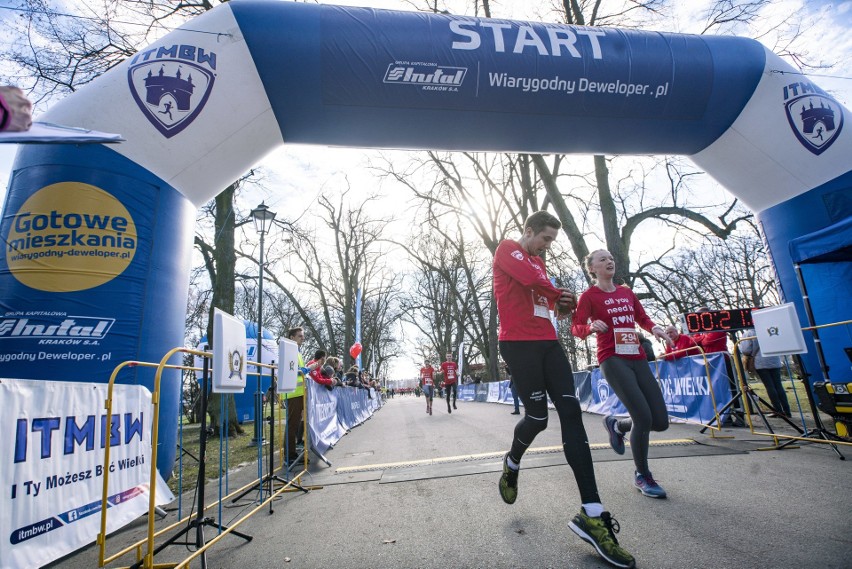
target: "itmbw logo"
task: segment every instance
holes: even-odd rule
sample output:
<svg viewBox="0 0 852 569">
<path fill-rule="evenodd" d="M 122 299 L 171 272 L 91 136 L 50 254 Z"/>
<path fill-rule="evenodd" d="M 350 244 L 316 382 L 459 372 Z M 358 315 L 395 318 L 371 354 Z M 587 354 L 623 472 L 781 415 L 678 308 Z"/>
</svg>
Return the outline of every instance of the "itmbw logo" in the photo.
<svg viewBox="0 0 852 569">
<path fill-rule="evenodd" d="M 216 54 L 192 45 L 173 45 L 153 49 L 140 53 L 132 59 L 128 71 L 128 81 L 131 93 L 139 108 L 152 125 L 167 138 L 171 138 L 189 126 L 201 113 L 212 91 L 215 80 Z"/>
<path fill-rule="evenodd" d="M 818 156 L 828 149 L 840 135 L 844 122 L 843 108 L 836 100 L 829 96 L 817 86 L 806 82 L 797 82 L 784 87 L 785 110 L 788 121 L 797 139 L 807 150 Z"/>
</svg>

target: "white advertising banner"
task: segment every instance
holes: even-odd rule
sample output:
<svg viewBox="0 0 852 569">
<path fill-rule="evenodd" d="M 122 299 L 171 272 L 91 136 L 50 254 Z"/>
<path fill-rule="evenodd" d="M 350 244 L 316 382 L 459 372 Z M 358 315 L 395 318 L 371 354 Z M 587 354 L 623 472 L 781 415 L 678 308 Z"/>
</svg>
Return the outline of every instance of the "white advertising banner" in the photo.
<svg viewBox="0 0 852 569">
<path fill-rule="evenodd" d="M 107 532 L 113 532 L 148 511 L 152 421 L 151 393 L 143 386 L 115 385 L 112 420 L 108 429 L 105 407 L 107 384 L 96 383 L 41 381 L 0 379 L 0 458 L 0 569 L 41 566 L 95 541 L 99 531 L 104 469 L 109 468 Z M 157 504 L 167 503 L 174 499 L 165 482 L 157 475 Z M 110 437 L 110 465 L 103 464 L 107 431 Z"/>
<path fill-rule="evenodd" d="M 213 393 L 241 393 L 245 391 L 246 383 L 246 370 L 247 346 L 244 322 L 215 307 L 214 312 L 214 332 L 213 337 L 218 340 L 214 346 L 213 357 L 212 389 Z"/>
</svg>

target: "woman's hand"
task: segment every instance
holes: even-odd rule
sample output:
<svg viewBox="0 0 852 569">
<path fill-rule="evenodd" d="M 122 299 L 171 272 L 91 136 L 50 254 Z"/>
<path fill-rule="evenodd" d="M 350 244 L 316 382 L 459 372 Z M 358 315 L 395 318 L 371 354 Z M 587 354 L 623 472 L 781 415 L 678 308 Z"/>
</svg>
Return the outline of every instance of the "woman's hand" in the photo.
<svg viewBox="0 0 852 569">
<path fill-rule="evenodd" d="M 0 117 L 0 121 L 3 121 L 3 131 L 25 131 L 29 129 L 32 123 L 32 104 L 21 89 L 11 86 L 0 86 L 0 95 L 5 100 L 8 116 Z"/>
<path fill-rule="evenodd" d="M 600 320 L 594 320 L 590 325 L 590 329 L 594 332 L 599 333 L 603 333 L 607 332 L 609 328 L 607 324 Z"/>
</svg>

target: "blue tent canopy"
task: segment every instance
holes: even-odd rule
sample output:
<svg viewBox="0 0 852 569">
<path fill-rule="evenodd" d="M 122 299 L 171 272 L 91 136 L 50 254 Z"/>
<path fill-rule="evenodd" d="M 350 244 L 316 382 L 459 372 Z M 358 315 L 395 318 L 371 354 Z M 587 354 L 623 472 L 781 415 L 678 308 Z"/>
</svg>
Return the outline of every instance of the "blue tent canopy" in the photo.
<svg viewBox="0 0 852 569">
<path fill-rule="evenodd" d="M 793 263 L 798 265 L 807 290 L 813 316 L 813 325 L 821 325 L 852 320 L 852 297 L 849 293 L 852 276 L 852 216 L 819 230 L 790 241 L 789 248 Z M 852 366 L 843 348 L 852 348 L 852 332 L 849 325 L 822 328 L 818 333 L 825 349 L 824 358 L 829 371 L 828 376 L 832 383 L 843 383 L 852 382 Z M 814 375 L 812 381 L 823 380 L 820 376 Z"/>
<path fill-rule="evenodd" d="M 838 262 L 852 262 L 852 217 L 848 217 L 840 222 L 804 236 L 795 239 L 790 242 L 790 250 L 793 263 L 815 263 Z"/>
</svg>

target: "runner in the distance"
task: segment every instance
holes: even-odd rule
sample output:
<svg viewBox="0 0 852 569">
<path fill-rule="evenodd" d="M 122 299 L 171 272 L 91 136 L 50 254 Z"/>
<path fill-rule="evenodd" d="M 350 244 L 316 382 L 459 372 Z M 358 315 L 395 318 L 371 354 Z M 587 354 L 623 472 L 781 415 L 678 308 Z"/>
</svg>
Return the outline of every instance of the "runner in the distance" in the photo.
<svg viewBox="0 0 852 569">
<path fill-rule="evenodd" d="M 426 399 L 427 411 L 426 409 L 427 414 L 432 415 L 432 405 L 434 393 L 434 368 L 426 361 L 420 371 L 420 386 Z"/>
<path fill-rule="evenodd" d="M 635 466 L 634 485 L 643 495 L 655 498 L 666 498 L 666 493 L 654 479 L 648 467 L 649 434 L 651 430 L 664 432 L 669 425 L 667 408 L 659 385 L 648 364 L 639 342 L 636 324 L 651 332 L 660 340 L 672 346 L 672 341 L 661 326 L 657 325 L 648 317 L 636 295 L 627 287 L 614 285 L 615 261 L 607 250 L 597 250 L 587 256 L 586 270 L 595 280 L 595 284 L 581 295 L 573 318 L 572 333 L 581 338 L 596 334 L 597 356 L 603 375 L 630 415 L 629 419 L 618 419 L 612 415 L 605 417 L 604 422 L 612 448 L 618 454 L 625 453 L 624 436 L 630 431 L 630 442 Z"/>
<path fill-rule="evenodd" d="M 457 391 L 458 367 L 457 363 L 453 362 L 451 353 L 447 353 L 445 362 L 441 363 L 441 369 L 444 377 L 443 384 L 446 395 L 448 413 L 452 413 L 453 409 L 457 409 L 456 405 Z M 452 409 L 450 408 L 451 391 L 452 393 Z"/>
<path fill-rule="evenodd" d="M 550 317 L 550 309 L 555 308 L 562 314 L 569 313 L 576 306 L 573 292 L 554 287 L 548 279 L 541 254 L 548 250 L 558 234 L 561 224 L 557 218 L 547 212 L 539 211 L 529 216 L 524 225 L 524 233 L 518 241 L 504 240 L 498 245 L 493 262 L 494 291 L 499 317 L 499 346 L 503 359 L 509 367 L 516 390 L 524 405 L 524 416 L 516 426 L 511 448 L 503 460 L 503 472 L 499 482 L 500 495 L 506 503 L 513 504 L 517 497 L 520 460 L 538 433 L 546 428 L 548 420 L 547 394 L 553 403 L 560 420 L 564 453 L 578 484 L 582 508 L 569 524 L 571 530 L 594 547 L 603 558 L 616 567 L 635 568 L 634 558 L 618 544 L 615 534 L 619 526 L 609 512 L 605 511 L 598 493 L 590 449 L 583 423 L 581 407 L 576 397 L 571 366 L 560 343 Z"/>
</svg>

